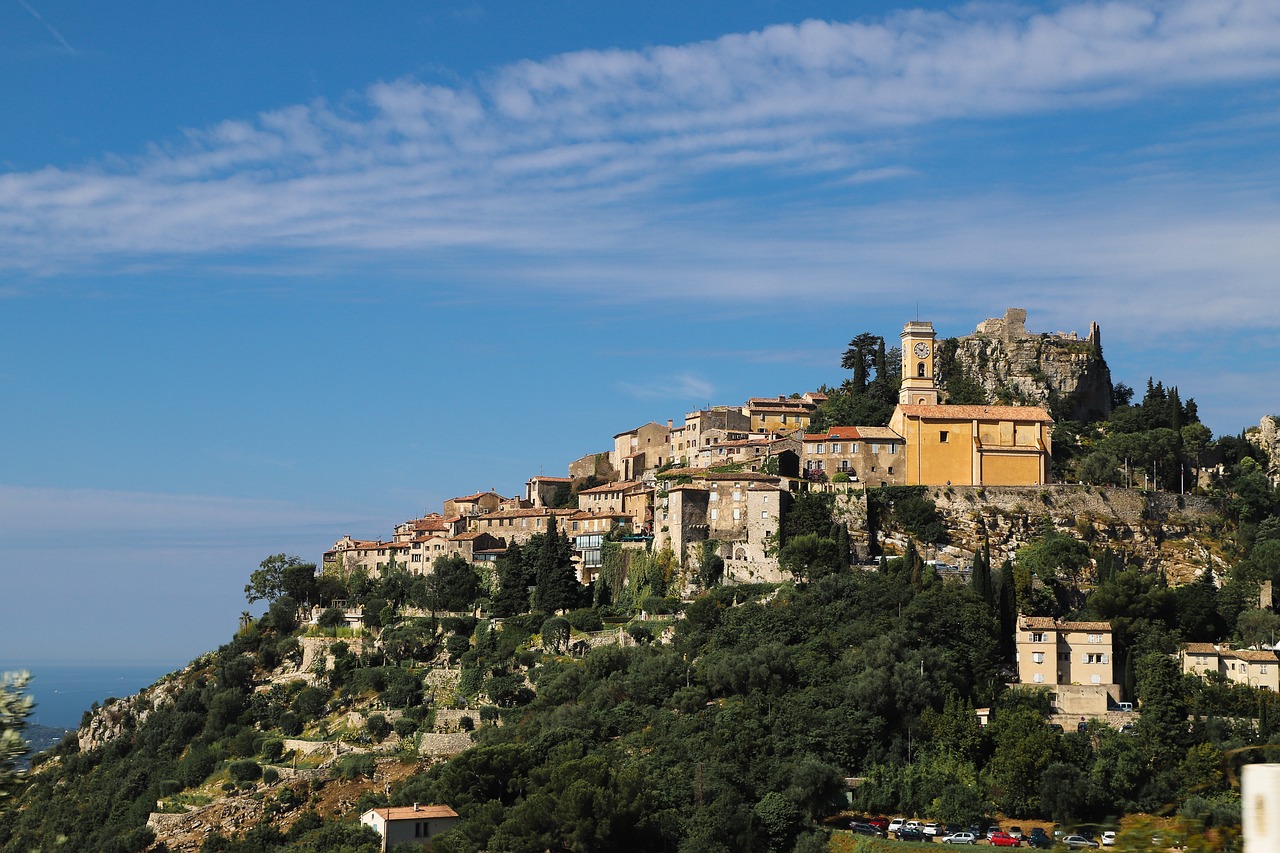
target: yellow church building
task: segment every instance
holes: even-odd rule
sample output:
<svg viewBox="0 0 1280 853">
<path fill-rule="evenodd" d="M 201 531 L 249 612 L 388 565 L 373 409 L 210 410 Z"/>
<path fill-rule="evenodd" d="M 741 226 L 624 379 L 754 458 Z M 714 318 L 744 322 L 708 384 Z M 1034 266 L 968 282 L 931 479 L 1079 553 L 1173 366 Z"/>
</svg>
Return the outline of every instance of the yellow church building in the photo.
<svg viewBox="0 0 1280 853">
<path fill-rule="evenodd" d="M 902 474 L 907 485 L 1024 486 L 1046 484 L 1050 479 L 1052 418 L 1042 406 L 941 405 L 935 375 L 936 342 L 932 322 L 907 322 L 902 333 L 902 384 L 898 403 L 888 426 L 904 439 Z"/>
</svg>

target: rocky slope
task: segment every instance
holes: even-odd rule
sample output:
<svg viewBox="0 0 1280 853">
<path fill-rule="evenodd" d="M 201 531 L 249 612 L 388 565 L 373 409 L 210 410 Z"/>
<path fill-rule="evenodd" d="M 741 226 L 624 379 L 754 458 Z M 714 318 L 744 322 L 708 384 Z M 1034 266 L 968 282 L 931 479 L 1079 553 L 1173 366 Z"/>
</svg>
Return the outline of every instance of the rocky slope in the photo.
<svg viewBox="0 0 1280 853">
<path fill-rule="evenodd" d="M 944 346 L 954 347 L 954 366 L 983 389 L 989 400 L 1000 403 L 1045 404 L 1055 416 L 1078 420 L 1094 420 L 1107 417 L 1112 409 L 1112 384 L 1109 370 L 1102 356 L 1100 328 L 1091 322 L 1088 336 L 1081 338 L 1074 332 L 1030 333 L 1025 328 L 1026 309 L 1009 308 L 1003 318 L 989 319 L 979 324 L 974 334 L 944 342 Z"/>
</svg>

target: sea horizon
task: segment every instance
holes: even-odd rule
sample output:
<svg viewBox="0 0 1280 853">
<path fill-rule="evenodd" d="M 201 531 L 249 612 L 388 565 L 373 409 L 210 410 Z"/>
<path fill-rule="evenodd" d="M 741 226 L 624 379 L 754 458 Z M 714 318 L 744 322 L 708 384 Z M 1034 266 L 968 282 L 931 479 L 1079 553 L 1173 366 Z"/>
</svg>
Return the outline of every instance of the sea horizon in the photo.
<svg viewBox="0 0 1280 853">
<path fill-rule="evenodd" d="M 101 704 L 108 698 L 122 698 L 132 695 L 153 684 L 163 676 L 184 667 L 188 663 L 161 659 L 118 662 L 86 660 L 43 661 L 39 660 L 0 660 L 0 672 L 28 671 L 33 678 L 25 691 L 36 703 L 28 722 L 55 728 L 78 729 L 84 713 L 96 703 Z"/>
</svg>

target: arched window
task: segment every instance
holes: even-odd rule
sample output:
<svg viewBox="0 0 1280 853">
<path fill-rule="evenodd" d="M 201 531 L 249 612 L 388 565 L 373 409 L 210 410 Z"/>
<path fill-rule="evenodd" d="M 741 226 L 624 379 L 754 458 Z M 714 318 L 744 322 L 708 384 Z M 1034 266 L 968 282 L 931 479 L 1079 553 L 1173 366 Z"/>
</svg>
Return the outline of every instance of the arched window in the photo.
<svg viewBox="0 0 1280 853">
<path fill-rule="evenodd" d="M 917 377 L 924 378 L 926 374 L 925 371 L 925 365 L 923 362 L 919 362 L 917 368 Z"/>
</svg>

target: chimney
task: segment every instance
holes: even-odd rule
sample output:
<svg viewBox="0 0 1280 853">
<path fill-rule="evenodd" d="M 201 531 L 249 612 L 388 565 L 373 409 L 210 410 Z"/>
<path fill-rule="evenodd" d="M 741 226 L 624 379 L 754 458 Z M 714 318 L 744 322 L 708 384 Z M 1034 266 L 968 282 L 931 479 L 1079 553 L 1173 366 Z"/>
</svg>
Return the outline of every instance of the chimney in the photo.
<svg viewBox="0 0 1280 853">
<path fill-rule="evenodd" d="M 669 430 L 673 428 L 673 419 L 669 418 L 667 422 L 667 426 Z"/>
<path fill-rule="evenodd" d="M 418 813 L 419 809 L 419 803 L 414 801 L 413 806 L 413 811 Z"/>
</svg>

